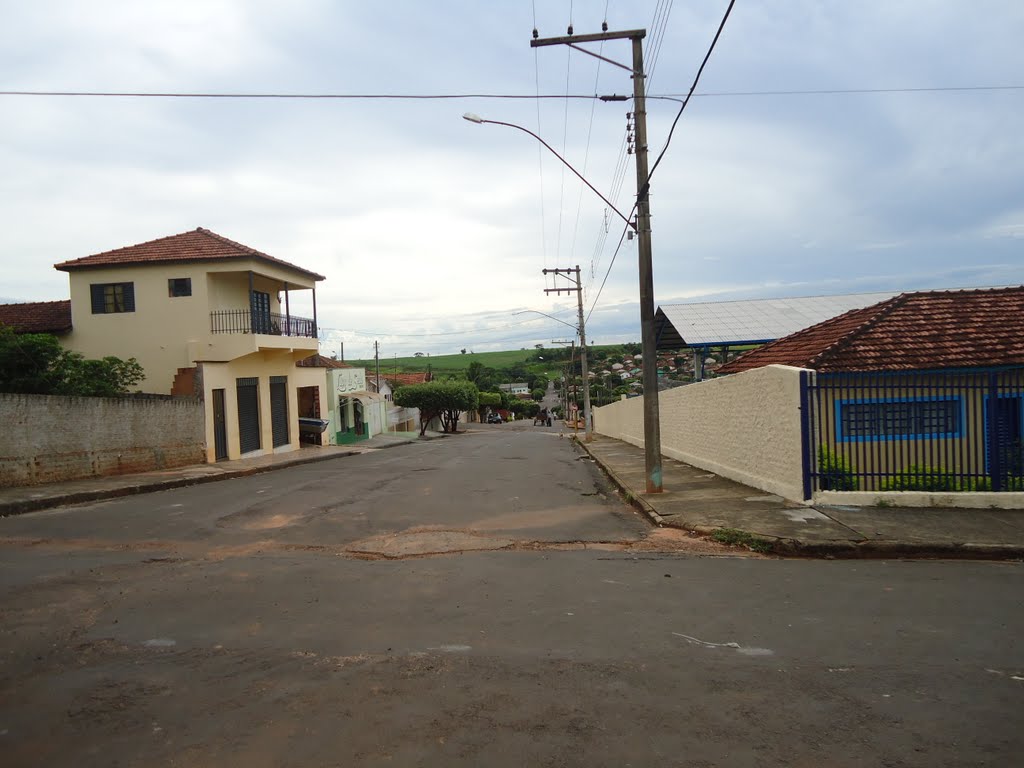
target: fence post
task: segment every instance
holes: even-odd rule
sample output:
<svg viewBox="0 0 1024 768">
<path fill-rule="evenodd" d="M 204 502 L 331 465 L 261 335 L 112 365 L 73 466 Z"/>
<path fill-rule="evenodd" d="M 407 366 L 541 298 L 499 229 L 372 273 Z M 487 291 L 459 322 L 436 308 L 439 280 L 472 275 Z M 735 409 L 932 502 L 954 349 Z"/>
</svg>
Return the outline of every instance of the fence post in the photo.
<svg viewBox="0 0 1024 768">
<path fill-rule="evenodd" d="M 992 485 L 992 491 L 1000 493 L 1003 489 L 1003 473 L 1001 463 L 999 433 L 998 406 L 998 374 L 994 372 L 989 372 L 989 391 L 986 423 L 987 431 L 986 449 L 989 457 L 989 474 Z"/>
<path fill-rule="evenodd" d="M 809 404 L 809 390 L 810 370 L 800 370 L 800 408 L 801 431 L 801 453 L 803 496 L 804 501 L 812 500 L 811 459 L 811 443 L 813 431 L 811 414 Z"/>
</svg>

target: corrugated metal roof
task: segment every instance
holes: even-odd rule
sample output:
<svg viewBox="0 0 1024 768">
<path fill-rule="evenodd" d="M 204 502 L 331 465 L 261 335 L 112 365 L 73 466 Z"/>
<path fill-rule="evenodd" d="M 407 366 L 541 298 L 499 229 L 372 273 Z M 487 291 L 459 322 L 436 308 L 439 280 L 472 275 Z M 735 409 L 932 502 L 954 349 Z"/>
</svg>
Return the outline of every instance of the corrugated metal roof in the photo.
<svg viewBox="0 0 1024 768">
<path fill-rule="evenodd" d="M 711 346 L 772 341 L 850 311 L 872 305 L 896 296 L 899 292 L 875 292 L 843 295 L 676 304 L 664 305 L 658 308 L 655 325 L 658 330 L 658 349 L 674 349 L 686 346 Z"/>
</svg>

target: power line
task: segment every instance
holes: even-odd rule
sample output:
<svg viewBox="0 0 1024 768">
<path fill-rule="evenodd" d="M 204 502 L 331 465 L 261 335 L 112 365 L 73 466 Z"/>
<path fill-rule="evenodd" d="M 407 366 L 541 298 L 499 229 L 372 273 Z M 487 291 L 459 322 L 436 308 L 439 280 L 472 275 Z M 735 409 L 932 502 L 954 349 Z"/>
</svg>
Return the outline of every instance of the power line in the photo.
<svg viewBox="0 0 1024 768">
<path fill-rule="evenodd" d="M 893 87 L 869 88 L 784 90 L 740 91 L 706 92 L 692 94 L 694 98 L 715 97 L 795 96 L 802 95 L 843 95 L 866 94 L 904 93 L 953 92 L 1002 91 L 1013 91 L 1024 90 L 1024 85 L 974 85 L 967 86 Z M 683 94 L 665 94 L 664 97 L 683 97 Z M 659 98 L 654 95 L 647 98 Z"/>
<path fill-rule="evenodd" d="M 447 100 L 470 99 L 507 99 L 514 100 L 577 99 L 584 100 L 601 98 L 596 94 L 530 94 L 486 93 L 424 94 L 303 93 L 179 92 L 81 91 L 54 90 L 0 90 L 0 96 L 25 97 L 142 98 L 248 99 L 317 100 Z M 646 99 L 715 98 L 731 98 L 778 96 L 846 95 L 898 93 L 941 93 L 1019 91 L 1024 89 L 1022 84 L 990 85 L 855 88 L 838 89 L 790 89 L 747 91 L 726 91 L 685 94 L 649 94 Z"/>
<path fill-rule="evenodd" d="M 730 0 L 722 19 L 697 72 L 687 95 L 683 101 L 673 122 L 664 146 L 648 173 L 642 189 L 638 190 L 638 199 L 647 193 L 652 176 L 663 158 L 670 144 L 675 128 L 685 109 L 715 48 L 736 0 Z M 605 283 L 620 249 L 628 227 L 628 224 L 612 258 L 600 290 L 595 298 L 588 316 L 596 306 Z M 628 220 L 637 207 L 636 201 L 627 217 Z"/>
<path fill-rule="evenodd" d="M 713 52 L 734 6 L 736 0 L 731 0 L 725 12 L 712 41 L 700 65 L 687 95 L 683 101 L 669 131 L 665 144 L 651 168 L 648 174 L 643 191 L 639 192 L 644 195 L 653 175 L 664 156 L 672 140 L 675 128 L 696 88 L 702 74 Z"/>
<path fill-rule="evenodd" d="M 539 322 L 539 318 L 529 318 L 524 320 L 486 328 L 477 328 L 459 331 L 427 333 L 421 334 L 406 334 L 383 331 L 367 331 L 349 328 L 335 328 L 319 326 L 319 330 L 353 334 L 361 336 L 374 337 L 386 336 L 396 338 L 422 338 L 487 333 L 506 330 L 515 327 L 532 323 Z M 553 314 L 567 314 L 567 310 L 562 312 Z"/>
</svg>

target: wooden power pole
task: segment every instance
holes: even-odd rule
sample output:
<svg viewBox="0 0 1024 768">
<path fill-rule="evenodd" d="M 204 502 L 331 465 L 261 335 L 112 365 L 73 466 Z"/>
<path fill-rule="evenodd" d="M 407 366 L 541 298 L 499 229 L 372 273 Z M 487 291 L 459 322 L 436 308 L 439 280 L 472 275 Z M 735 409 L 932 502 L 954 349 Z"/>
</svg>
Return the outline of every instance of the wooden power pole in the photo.
<svg viewBox="0 0 1024 768">
<path fill-rule="evenodd" d="M 649 182 L 645 95 L 645 79 L 642 44 L 647 30 L 637 29 L 628 31 L 610 32 L 530 40 L 531 47 L 565 45 L 630 72 L 633 80 L 636 141 L 635 147 L 637 191 L 635 228 L 638 238 L 639 281 L 642 353 L 642 375 L 644 402 L 644 434 L 646 489 L 647 493 L 659 493 L 663 490 L 662 477 L 659 399 L 657 381 L 657 358 L 654 317 L 653 284 L 649 198 Z M 630 39 L 632 46 L 632 66 L 625 65 L 580 47 L 579 43 L 608 41 L 617 39 Z M 585 393 L 589 402 L 589 381 Z"/>
<path fill-rule="evenodd" d="M 579 265 L 572 268 L 564 268 L 544 269 L 543 274 L 553 273 L 557 276 L 564 275 L 575 284 L 571 287 L 560 287 L 545 289 L 545 293 L 554 293 L 558 294 L 576 292 L 578 299 L 578 326 L 577 330 L 581 341 L 581 372 L 584 395 L 584 421 L 585 441 L 590 442 L 592 438 L 592 426 L 587 354 L 583 307 L 583 292 Z"/>
</svg>

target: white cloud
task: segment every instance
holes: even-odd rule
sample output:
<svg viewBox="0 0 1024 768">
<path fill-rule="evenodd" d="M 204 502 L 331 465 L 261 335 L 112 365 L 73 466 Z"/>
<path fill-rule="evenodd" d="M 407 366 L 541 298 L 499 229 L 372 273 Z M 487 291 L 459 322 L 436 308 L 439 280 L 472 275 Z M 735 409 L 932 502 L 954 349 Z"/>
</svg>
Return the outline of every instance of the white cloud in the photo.
<svg viewBox="0 0 1024 768">
<path fill-rule="evenodd" d="M 203 226 L 328 276 L 317 292 L 321 323 L 357 346 L 379 331 L 392 353 L 528 345 L 564 334 L 557 322 L 519 323 L 510 313 L 524 307 L 574 317 L 566 298 L 545 294 L 541 268 L 581 264 L 591 308 L 623 229 L 606 207 L 530 137 L 512 129 L 461 121 L 466 110 L 526 127 L 545 138 L 625 212 L 633 202 L 633 158 L 621 154 L 628 104 L 556 100 L 350 101 L 146 100 L 0 96 L 0 200 L 6 219 L 0 234 L 0 284 L 6 296 L 30 301 L 66 297 L 66 276 L 52 270 L 52 263 Z M 692 102 L 652 183 L 655 290 L 658 299 L 1024 282 L 1024 263 L 1017 247 L 1024 230 L 1024 113 L 1019 90 L 814 96 L 702 97 Z M 442 7 L 400 0 L 389 5 L 303 0 L 287 4 L 234 0 L 7 4 L 0 39 L 4 89 L 394 93 L 624 93 L 632 89 L 628 74 L 562 48 L 531 49 L 532 6 L 453 0 Z M 701 91 L 998 85 L 1023 68 L 1024 7 L 899 2 L 829 3 L 738 3 L 705 74 Z M 674 7 L 661 47 L 648 35 L 646 52 L 653 92 L 684 93 L 724 8 L 725 2 Z M 638 339 L 636 243 L 627 241 L 618 253 L 592 316 L 596 339 Z M 612 28 L 650 27 L 656 2 L 608 5 Z M 676 104 L 650 100 L 650 150 L 661 151 Z M 563 35 L 569 9 L 559 4 L 536 4 L 540 34 Z M 573 8 L 577 32 L 597 30 L 607 3 L 579 0 Z M 628 43 L 606 43 L 603 55 L 628 61 Z"/>
</svg>

